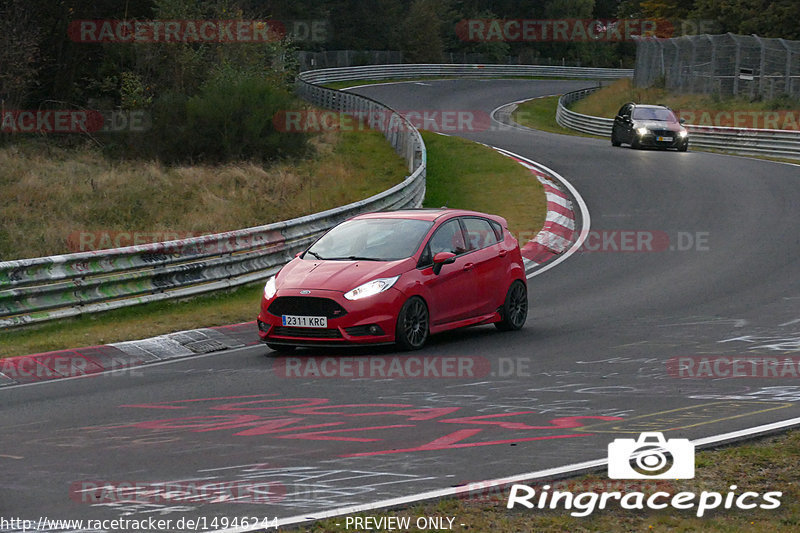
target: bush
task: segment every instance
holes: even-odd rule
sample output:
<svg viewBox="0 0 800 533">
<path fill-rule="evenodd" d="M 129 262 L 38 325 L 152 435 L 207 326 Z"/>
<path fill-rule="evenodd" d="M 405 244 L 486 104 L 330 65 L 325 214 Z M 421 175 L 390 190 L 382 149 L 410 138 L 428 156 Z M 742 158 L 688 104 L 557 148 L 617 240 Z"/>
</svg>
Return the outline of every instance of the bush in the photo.
<svg viewBox="0 0 800 533">
<path fill-rule="evenodd" d="M 198 95 L 190 98 L 186 104 L 186 147 L 191 158 L 214 162 L 247 159 L 267 160 L 302 154 L 307 146 L 307 137 L 300 133 L 280 133 L 273 126 L 273 117 L 277 112 L 297 108 L 299 104 L 285 89 L 268 79 L 251 75 L 232 76 L 220 75 L 205 84 Z"/>
<path fill-rule="evenodd" d="M 151 108 L 152 128 L 145 132 L 131 132 L 123 136 L 105 137 L 107 151 L 115 155 L 156 159 L 166 163 L 219 163 L 244 160 L 262 161 L 303 155 L 308 146 L 307 135 L 300 133 L 283 133 L 276 131 L 272 120 L 276 112 L 301 106 L 281 83 L 257 74 L 223 71 L 204 84 L 196 96 L 189 97 L 175 92 L 166 92 L 155 98 Z"/>
</svg>

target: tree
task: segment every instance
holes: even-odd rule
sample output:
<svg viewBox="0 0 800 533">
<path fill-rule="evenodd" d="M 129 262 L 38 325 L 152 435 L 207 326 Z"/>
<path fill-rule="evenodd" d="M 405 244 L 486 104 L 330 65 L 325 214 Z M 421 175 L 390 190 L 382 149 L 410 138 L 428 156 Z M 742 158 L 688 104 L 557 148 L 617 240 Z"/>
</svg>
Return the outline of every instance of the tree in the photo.
<svg viewBox="0 0 800 533">
<path fill-rule="evenodd" d="M 40 30 L 26 6 L 27 2 L 23 0 L 12 0 L 4 3 L 0 11 L 0 97 L 5 108 L 15 108 L 21 105 L 26 98 L 28 89 L 35 83 L 39 68 L 39 42 Z"/>
<path fill-rule="evenodd" d="M 401 26 L 401 41 L 405 61 L 412 63 L 439 63 L 443 60 L 444 52 L 444 47 L 442 35 L 443 23 L 440 12 L 443 6 L 442 2 L 435 0 L 414 0 L 408 13 Z"/>
</svg>

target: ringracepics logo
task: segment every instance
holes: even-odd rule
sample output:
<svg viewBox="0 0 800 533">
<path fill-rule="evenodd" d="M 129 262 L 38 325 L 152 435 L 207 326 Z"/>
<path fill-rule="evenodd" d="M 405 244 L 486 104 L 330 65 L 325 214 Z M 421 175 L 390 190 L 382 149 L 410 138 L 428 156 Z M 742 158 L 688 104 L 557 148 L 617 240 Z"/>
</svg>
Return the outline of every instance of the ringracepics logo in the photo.
<svg viewBox="0 0 800 533">
<path fill-rule="evenodd" d="M 577 517 L 587 516 L 597 509 L 606 509 L 610 502 L 617 502 L 622 509 L 661 510 L 671 507 L 680 510 L 695 509 L 696 517 L 703 517 L 707 511 L 718 509 L 732 509 L 749 510 L 757 507 L 767 510 L 780 508 L 782 492 L 774 491 L 761 494 L 751 491 L 740 491 L 737 485 L 730 485 L 726 494 L 714 491 L 702 491 L 699 495 L 689 491 L 673 493 L 662 490 L 647 492 L 637 490 L 624 492 L 616 490 L 599 492 L 594 491 L 575 494 L 571 491 L 554 490 L 551 485 L 536 487 L 516 483 L 511 487 L 506 507 L 511 510 L 518 504 L 528 509 L 568 509 L 571 515 Z M 694 479 L 694 445 L 686 439 L 665 439 L 661 432 L 645 432 L 636 439 L 617 439 L 608 445 L 608 476 L 612 479 Z"/>
<path fill-rule="evenodd" d="M 655 432 L 641 434 L 639 439 L 617 439 L 608 445 L 608 477 L 612 479 L 694 479 L 694 445 L 687 439 L 672 439 L 665 441 L 662 433 Z"/>
</svg>

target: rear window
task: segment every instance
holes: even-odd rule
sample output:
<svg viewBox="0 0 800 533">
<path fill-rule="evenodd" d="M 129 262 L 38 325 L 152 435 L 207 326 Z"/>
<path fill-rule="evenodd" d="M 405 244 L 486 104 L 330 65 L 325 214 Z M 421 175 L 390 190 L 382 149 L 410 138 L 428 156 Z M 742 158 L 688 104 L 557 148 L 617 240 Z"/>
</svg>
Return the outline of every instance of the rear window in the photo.
<svg viewBox="0 0 800 533">
<path fill-rule="evenodd" d="M 462 218 L 466 231 L 468 244 L 470 250 L 481 249 L 492 245 L 498 243 L 500 239 L 496 230 L 488 220 L 479 218 Z"/>
</svg>

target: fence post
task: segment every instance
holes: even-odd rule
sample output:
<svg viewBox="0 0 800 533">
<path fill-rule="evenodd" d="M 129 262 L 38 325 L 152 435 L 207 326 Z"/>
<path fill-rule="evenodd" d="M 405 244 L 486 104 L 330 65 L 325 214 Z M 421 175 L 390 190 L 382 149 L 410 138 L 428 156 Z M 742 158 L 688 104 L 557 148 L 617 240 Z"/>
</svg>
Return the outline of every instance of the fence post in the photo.
<svg viewBox="0 0 800 533">
<path fill-rule="evenodd" d="M 779 38 L 778 41 L 783 46 L 786 51 L 785 76 L 785 81 L 784 92 L 791 95 L 792 93 L 791 63 L 792 55 L 792 50 L 783 38 Z"/>
<path fill-rule="evenodd" d="M 733 82 L 733 95 L 738 95 L 739 87 L 739 76 L 741 64 L 741 51 L 739 42 L 732 33 L 729 32 L 728 34 L 731 38 L 736 46 L 734 63 Z"/>
<path fill-rule="evenodd" d="M 763 97 L 765 94 L 765 89 L 764 85 L 765 79 L 766 55 L 766 50 L 763 42 L 761 38 L 754 34 L 752 35 L 756 40 L 760 47 L 760 52 L 759 81 L 758 94 Z M 772 96 L 770 93 L 770 99 Z"/>
</svg>

